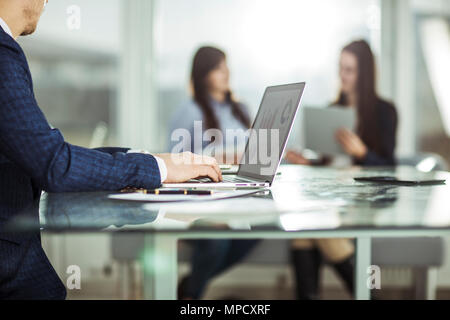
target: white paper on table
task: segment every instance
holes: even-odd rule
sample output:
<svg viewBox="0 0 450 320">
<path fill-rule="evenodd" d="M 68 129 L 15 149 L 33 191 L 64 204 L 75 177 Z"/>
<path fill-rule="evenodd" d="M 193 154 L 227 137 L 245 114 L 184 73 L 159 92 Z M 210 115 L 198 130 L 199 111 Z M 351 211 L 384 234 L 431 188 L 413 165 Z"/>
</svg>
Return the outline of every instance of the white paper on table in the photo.
<svg viewBox="0 0 450 320">
<path fill-rule="evenodd" d="M 218 192 L 211 195 L 157 195 L 151 194 L 133 193 L 110 195 L 108 197 L 109 199 L 126 201 L 149 202 L 161 202 L 165 203 L 170 202 L 192 202 L 220 200 L 227 199 L 243 197 L 265 191 L 263 190 L 245 190 L 247 191 Z"/>
</svg>

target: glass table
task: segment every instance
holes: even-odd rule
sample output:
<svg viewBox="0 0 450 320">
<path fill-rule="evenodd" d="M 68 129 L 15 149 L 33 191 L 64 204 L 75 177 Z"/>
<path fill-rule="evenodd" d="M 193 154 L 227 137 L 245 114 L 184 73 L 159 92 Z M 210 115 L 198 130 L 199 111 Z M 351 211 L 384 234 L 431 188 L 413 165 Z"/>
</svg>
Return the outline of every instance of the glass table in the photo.
<svg viewBox="0 0 450 320">
<path fill-rule="evenodd" d="M 347 238 L 356 239 L 355 295 L 357 299 L 370 299 L 370 290 L 367 283 L 369 277 L 368 270 L 371 264 L 371 239 L 375 237 L 413 237 L 450 236 L 450 183 L 430 186 L 410 186 L 357 182 L 353 178 L 377 176 L 395 176 L 406 179 L 442 179 L 450 181 L 450 172 L 421 173 L 410 167 L 386 168 L 321 168 L 285 165 L 280 168 L 280 174 L 271 188 L 247 197 L 216 201 L 165 203 L 149 203 L 111 200 L 106 192 L 90 193 L 44 194 L 40 204 L 40 227 L 42 232 L 55 233 L 84 233 L 142 234 L 145 247 L 141 255 L 144 266 L 144 296 L 149 299 L 176 299 L 177 277 L 177 241 L 187 239 L 258 239 Z M 26 216 L 19 216 L 9 224 L 16 231 L 24 231 L 36 227 L 34 221 Z"/>
</svg>

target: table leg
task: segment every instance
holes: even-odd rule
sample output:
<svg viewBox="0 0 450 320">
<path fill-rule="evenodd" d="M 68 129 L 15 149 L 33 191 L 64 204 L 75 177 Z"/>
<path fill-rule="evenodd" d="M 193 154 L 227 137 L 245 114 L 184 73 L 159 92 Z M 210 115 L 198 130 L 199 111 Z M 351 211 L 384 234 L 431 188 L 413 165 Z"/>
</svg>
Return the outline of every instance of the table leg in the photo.
<svg viewBox="0 0 450 320">
<path fill-rule="evenodd" d="M 371 237 L 359 237 L 356 241 L 356 254 L 355 277 L 355 298 L 358 300 L 370 300 L 370 289 L 367 282 L 369 278 L 368 269 L 371 265 Z"/>
<path fill-rule="evenodd" d="M 145 236 L 143 258 L 143 277 L 144 300 L 176 300 L 177 298 L 177 251 L 177 240 L 176 236 L 156 234 L 149 234 Z"/>
</svg>

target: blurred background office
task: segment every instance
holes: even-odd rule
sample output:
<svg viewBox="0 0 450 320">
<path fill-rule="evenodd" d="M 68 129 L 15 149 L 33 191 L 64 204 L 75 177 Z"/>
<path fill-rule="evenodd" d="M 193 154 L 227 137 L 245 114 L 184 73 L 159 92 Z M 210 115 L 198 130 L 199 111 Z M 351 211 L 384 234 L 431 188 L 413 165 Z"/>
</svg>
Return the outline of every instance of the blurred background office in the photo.
<svg viewBox="0 0 450 320">
<path fill-rule="evenodd" d="M 397 157 L 406 157 L 429 152 L 437 154 L 450 163 L 450 95 L 448 89 L 450 78 L 450 0 L 189 0 L 61 0 L 49 2 L 36 35 L 19 40 L 29 59 L 38 102 L 52 125 L 61 129 L 69 142 L 89 147 L 116 145 L 144 148 L 153 152 L 168 152 L 169 120 L 176 108 L 189 97 L 189 75 L 192 56 L 201 45 L 215 45 L 229 53 L 233 87 L 237 97 L 248 106 L 254 117 L 265 87 L 272 84 L 305 81 L 309 84 L 304 97 L 304 105 L 324 107 L 336 99 L 338 88 L 338 61 L 341 48 L 352 40 L 364 39 L 369 42 L 376 56 L 378 68 L 378 85 L 380 94 L 397 105 L 400 121 L 399 125 Z M 110 253 L 110 239 L 105 236 L 45 236 L 44 245 L 50 258 L 64 280 L 67 265 L 78 264 L 84 271 L 84 289 L 81 293 L 69 292 L 69 298 L 85 294 L 89 298 L 136 297 L 135 292 L 123 295 L 122 266 L 113 260 Z M 252 266 L 227 274 L 212 287 L 211 296 L 226 287 L 267 288 L 257 292 L 269 298 L 290 297 L 291 290 L 278 290 L 293 285 L 288 265 L 276 266 Z M 386 282 L 401 289 L 409 288 L 411 276 L 407 269 L 383 273 L 394 280 Z M 439 271 L 439 289 L 450 298 L 450 260 Z M 323 285 L 332 288 L 340 285 L 330 272 Z M 301 145 L 299 125 L 289 144 Z M 262 298 L 253 291 L 249 289 L 249 298 Z M 130 285 L 138 291 L 139 276 Z M 133 264 L 131 269 L 139 275 L 139 265 Z"/>
</svg>

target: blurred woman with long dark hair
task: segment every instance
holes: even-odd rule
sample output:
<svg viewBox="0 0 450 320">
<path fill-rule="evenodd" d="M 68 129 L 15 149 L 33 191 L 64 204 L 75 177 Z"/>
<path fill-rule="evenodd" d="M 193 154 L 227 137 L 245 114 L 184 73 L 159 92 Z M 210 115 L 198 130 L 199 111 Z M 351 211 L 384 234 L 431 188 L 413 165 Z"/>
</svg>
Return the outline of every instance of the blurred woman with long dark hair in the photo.
<svg viewBox="0 0 450 320">
<path fill-rule="evenodd" d="M 191 140 L 182 142 L 183 151 L 197 151 L 200 155 L 211 141 L 203 141 L 199 146 L 194 143 L 196 138 L 195 134 L 203 135 L 208 129 L 215 129 L 221 132 L 223 137 L 221 152 L 214 154 L 220 163 L 225 163 L 227 159 L 232 159 L 231 163 L 239 162 L 240 154 L 244 152 L 245 145 L 236 145 L 236 140 L 227 141 L 226 130 L 238 130 L 247 131 L 251 126 L 250 117 L 245 106 L 234 99 L 230 86 L 230 74 L 225 53 L 215 47 L 202 47 L 196 53 L 193 61 L 191 77 L 191 83 L 193 91 L 193 99 L 184 104 L 175 114 L 171 126 L 171 132 L 182 128 L 190 133 Z M 240 261 L 253 249 L 257 242 L 252 240 L 194 240 L 188 242 L 192 245 L 191 273 L 180 282 L 178 293 L 179 299 L 198 299 L 202 297 L 208 283 L 212 278 L 219 275 Z M 195 130 L 195 122 L 200 123 L 202 127 L 199 133 Z M 170 141 L 173 149 L 179 142 Z M 233 152 L 230 158 L 229 152 Z"/>
<path fill-rule="evenodd" d="M 336 134 L 336 138 L 346 153 L 352 158 L 355 165 L 368 166 L 395 166 L 395 160 L 394 153 L 396 144 L 397 114 L 395 107 L 390 103 L 380 98 L 376 90 L 375 59 L 370 47 L 366 41 L 355 41 L 343 48 L 340 59 L 340 72 L 341 88 L 337 101 L 332 104 L 345 108 L 356 108 L 357 122 L 354 132 L 344 129 L 339 130 Z M 317 299 L 319 295 L 319 269 L 323 260 L 332 265 L 343 280 L 348 290 L 353 293 L 354 287 L 354 246 L 353 241 L 346 239 L 320 239 L 318 240 L 294 240 L 293 245 L 292 256 L 297 284 L 297 295 L 299 299 Z M 286 157 L 289 162 L 296 164 L 312 165 L 302 154 L 290 150 Z M 324 165 L 330 161 L 323 161 Z"/>
<path fill-rule="evenodd" d="M 397 114 L 395 106 L 379 97 L 376 90 L 376 75 L 375 58 L 369 45 L 365 40 L 353 42 L 342 49 L 340 61 L 340 69 L 341 89 L 337 100 L 333 105 L 346 108 L 356 108 L 357 120 L 355 133 L 348 130 L 340 130 L 336 133 L 336 137 L 346 153 L 353 158 L 353 164 L 367 166 L 391 166 L 395 165 L 394 153 L 396 144 Z M 302 164 L 312 164 L 300 154 L 290 150 L 287 154 L 287 160 L 293 163 Z"/>
<path fill-rule="evenodd" d="M 182 145 L 183 151 L 195 151 L 202 155 L 205 148 L 212 142 L 202 138 L 202 144 L 198 145 L 195 144 L 195 139 L 200 140 L 194 134 L 201 134 L 203 138 L 203 134 L 210 129 L 215 129 L 221 132 L 223 137 L 222 146 L 224 154 L 216 154 L 219 163 L 225 163 L 225 156 L 226 150 L 231 150 L 231 152 L 242 153 L 246 145 L 236 145 L 236 141 L 226 141 L 226 130 L 238 130 L 247 131 L 251 125 L 250 117 L 245 106 L 236 100 L 230 88 L 230 74 L 225 53 L 217 48 L 211 47 L 202 47 L 196 53 L 193 60 L 191 76 L 192 99 L 185 103 L 176 112 L 172 120 L 171 127 L 172 132 L 178 129 L 186 129 L 190 134 L 191 139 L 182 141 Z M 195 122 L 202 123 L 201 132 L 194 132 Z M 179 142 L 170 141 L 172 148 L 180 145 Z M 234 159 L 234 163 L 238 162 L 237 155 L 228 158 Z"/>
</svg>

